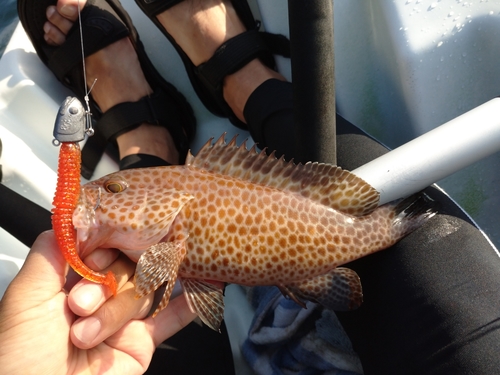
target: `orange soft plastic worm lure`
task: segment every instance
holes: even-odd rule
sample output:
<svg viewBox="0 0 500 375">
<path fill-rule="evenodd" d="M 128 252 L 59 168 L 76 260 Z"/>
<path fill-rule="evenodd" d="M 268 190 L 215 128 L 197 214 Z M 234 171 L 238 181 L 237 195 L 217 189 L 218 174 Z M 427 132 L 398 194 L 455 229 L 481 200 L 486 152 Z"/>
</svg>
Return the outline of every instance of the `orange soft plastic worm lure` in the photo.
<svg viewBox="0 0 500 375">
<path fill-rule="evenodd" d="M 61 106 L 54 130 L 55 144 L 61 144 L 58 166 L 58 176 L 56 190 L 53 202 L 52 217 L 52 226 L 60 249 L 66 261 L 79 275 L 88 280 L 108 286 L 112 293 L 116 296 L 117 286 L 114 274 L 110 271 L 106 274 L 99 273 L 86 266 L 80 258 L 77 251 L 76 234 L 72 220 L 73 213 L 77 205 L 80 192 L 81 151 L 78 142 L 83 136 L 85 121 L 81 119 L 85 112 L 80 102 L 75 98 L 67 98 Z"/>
</svg>

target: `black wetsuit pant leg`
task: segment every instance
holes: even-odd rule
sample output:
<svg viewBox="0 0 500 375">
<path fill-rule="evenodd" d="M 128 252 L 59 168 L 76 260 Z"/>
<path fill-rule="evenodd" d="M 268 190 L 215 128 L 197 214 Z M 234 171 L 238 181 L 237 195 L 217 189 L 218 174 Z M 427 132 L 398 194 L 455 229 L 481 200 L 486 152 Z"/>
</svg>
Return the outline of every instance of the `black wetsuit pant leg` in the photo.
<svg viewBox="0 0 500 375">
<path fill-rule="evenodd" d="M 275 79 L 270 79 L 261 84 L 250 96 L 245 106 L 244 113 L 252 138 L 261 149 L 267 147 L 269 151 L 276 151 L 276 156 L 279 157 L 283 155 L 288 159 L 292 158 L 296 152 L 297 148 L 296 140 L 297 138 L 293 132 L 292 83 L 282 81 Z"/>
<path fill-rule="evenodd" d="M 391 248 L 356 261 L 349 265 L 360 275 L 364 291 L 364 304 L 356 311 L 338 314 L 356 349 L 361 357 L 366 374 L 491 374 L 500 372 L 500 258 L 495 249 L 458 206 L 445 194 L 434 188 L 428 188 L 425 192 L 435 200 L 438 214 L 423 227 L 408 236 Z M 337 143 L 339 165 L 351 170 L 385 153 L 386 149 L 341 118 L 337 118 L 337 128 L 339 132 Z"/>
<path fill-rule="evenodd" d="M 364 290 L 364 304 L 356 311 L 338 314 L 341 321 L 362 361 L 366 375 L 375 374 L 492 374 L 500 372 L 500 256 L 457 205 L 443 193 L 433 187 L 425 190 L 434 199 L 439 213 L 426 224 L 391 248 L 347 264 L 359 274 Z M 289 147 L 299 141 L 290 130 L 292 122 L 291 112 L 266 110 L 261 113 L 255 99 L 245 110 L 251 131 L 261 137 L 261 142 L 271 150 L 277 148 L 289 158 L 294 156 L 294 149 Z M 337 163 L 350 171 L 387 152 L 385 148 L 341 117 L 337 115 Z M 269 84 L 263 102 L 276 98 L 280 90 L 273 91 Z M 265 131 L 269 129 L 279 129 L 274 138 Z M 291 107 L 291 102 L 279 104 L 282 108 Z M 283 101 L 290 100 L 287 96 L 280 96 Z"/>
</svg>

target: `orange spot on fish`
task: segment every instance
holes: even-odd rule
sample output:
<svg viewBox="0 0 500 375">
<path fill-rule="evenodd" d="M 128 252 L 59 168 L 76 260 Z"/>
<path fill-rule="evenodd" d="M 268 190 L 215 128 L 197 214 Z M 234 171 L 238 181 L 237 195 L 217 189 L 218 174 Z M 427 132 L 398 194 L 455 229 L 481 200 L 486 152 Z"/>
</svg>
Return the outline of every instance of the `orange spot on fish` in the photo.
<svg viewBox="0 0 500 375">
<path fill-rule="evenodd" d="M 284 249 L 285 248 L 287 247 L 287 239 L 282 237 L 282 238 L 279 239 L 279 243 L 280 247 Z"/>
</svg>

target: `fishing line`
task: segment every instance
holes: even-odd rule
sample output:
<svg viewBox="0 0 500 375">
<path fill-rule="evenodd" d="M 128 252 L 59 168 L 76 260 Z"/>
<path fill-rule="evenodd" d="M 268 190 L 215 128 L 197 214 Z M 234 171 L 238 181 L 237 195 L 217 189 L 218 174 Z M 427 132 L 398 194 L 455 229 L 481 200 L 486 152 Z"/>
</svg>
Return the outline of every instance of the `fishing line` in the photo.
<svg viewBox="0 0 500 375">
<path fill-rule="evenodd" d="M 81 48 L 82 60 L 83 76 L 85 91 L 85 95 L 84 99 L 87 107 L 86 112 L 86 117 L 85 132 L 88 136 L 92 136 L 94 134 L 94 130 L 92 126 L 91 115 L 89 100 L 89 95 L 93 88 L 98 78 L 95 78 L 89 90 L 87 87 L 86 80 L 86 70 L 84 49 L 83 32 L 82 28 L 80 0 L 78 0 L 78 19 L 80 35 Z"/>
</svg>

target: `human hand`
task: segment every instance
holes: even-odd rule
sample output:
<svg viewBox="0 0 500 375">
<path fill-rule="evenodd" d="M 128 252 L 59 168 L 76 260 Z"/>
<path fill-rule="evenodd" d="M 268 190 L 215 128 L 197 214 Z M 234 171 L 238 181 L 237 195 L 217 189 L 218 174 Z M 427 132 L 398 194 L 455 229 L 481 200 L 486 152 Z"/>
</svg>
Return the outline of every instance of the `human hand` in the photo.
<svg viewBox="0 0 500 375">
<path fill-rule="evenodd" d="M 118 283 L 118 295 L 109 299 L 109 294 L 105 287 L 81 279 L 72 287 L 69 275 L 67 282 L 68 267 L 57 246 L 53 232 L 45 232 L 35 241 L 23 267 L 10 285 L 0 303 L 0 367 L 5 374 L 125 374 L 141 374 L 146 371 L 156 346 L 177 332 L 194 319 L 195 315 L 190 311 L 185 298 L 176 298 L 154 318 L 145 317 L 151 308 L 153 296 L 149 295 L 138 300 L 134 298 L 135 293 L 131 278 L 136 264 L 110 250 L 97 250 L 84 260 L 88 265 L 97 269 L 106 267 L 114 272 Z M 63 289 L 71 287 L 69 294 Z"/>
</svg>

